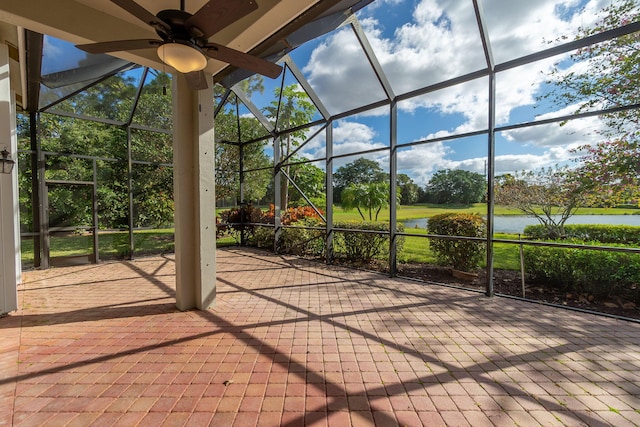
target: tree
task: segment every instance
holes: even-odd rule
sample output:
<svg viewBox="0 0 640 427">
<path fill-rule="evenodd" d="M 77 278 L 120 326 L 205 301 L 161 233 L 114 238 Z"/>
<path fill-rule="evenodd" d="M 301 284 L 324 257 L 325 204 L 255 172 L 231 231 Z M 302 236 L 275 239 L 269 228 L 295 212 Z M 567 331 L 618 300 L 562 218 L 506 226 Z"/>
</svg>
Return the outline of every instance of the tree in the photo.
<svg viewBox="0 0 640 427">
<path fill-rule="evenodd" d="M 551 72 L 548 82 L 554 88 L 543 99 L 549 99 L 560 107 L 579 104 L 576 113 L 592 110 L 640 104 L 640 94 L 637 83 L 640 78 L 640 31 L 580 49 L 570 56 L 571 62 L 580 66 L 568 71 L 557 67 Z M 602 134 L 608 140 L 593 146 L 583 146 L 573 152 L 586 153 L 579 160 L 578 172 L 583 178 L 583 184 L 590 186 L 591 194 L 597 195 L 591 203 L 610 205 L 632 200 L 640 201 L 640 109 L 628 109 L 605 115 L 603 119 L 607 127 Z M 622 0 L 602 9 L 601 17 L 593 27 L 584 27 L 579 29 L 576 40 L 640 20 L 640 7 L 635 0 Z"/>
<path fill-rule="evenodd" d="M 139 99 L 133 118 L 133 123 L 140 124 L 154 128 L 171 130 L 173 127 L 171 80 L 171 75 L 160 71 L 153 70 L 149 70 L 149 75 Z M 171 138 L 169 138 L 170 143 L 167 148 L 172 149 Z M 171 153 L 168 157 L 171 158 Z"/>
<path fill-rule="evenodd" d="M 468 204 L 481 202 L 486 193 L 486 178 L 481 174 L 464 170 L 453 170 L 447 169 L 437 171 L 430 180 L 426 187 L 427 196 L 427 200 L 432 203 L 443 204 Z"/>
<path fill-rule="evenodd" d="M 564 234 L 564 225 L 569 217 L 574 214 L 577 209 L 584 204 L 584 189 L 579 178 L 573 172 L 566 168 L 549 168 L 536 171 L 525 171 L 511 175 L 495 188 L 495 203 L 517 208 L 527 215 L 535 218 L 545 227 L 550 238 L 561 238 Z"/>
<path fill-rule="evenodd" d="M 150 226 L 157 227 L 163 227 L 173 224 L 174 215 L 173 169 L 165 166 L 133 164 L 134 217 L 134 225 L 138 227 Z M 133 123 L 140 124 L 154 128 L 171 130 L 173 126 L 171 95 L 171 76 L 163 72 L 150 70 L 148 77 L 133 116 Z M 171 135 L 143 130 L 132 129 L 132 154 L 134 159 L 152 162 L 165 163 L 173 163 L 173 140 Z"/>
<path fill-rule="evenodd" d="M 99 225 L 101 229 L 120 229 L 128 226 L 128 211 L 126 153 L 126 132 L 121 127 L 49 114 L 41 114 L 38 129 L 42 150 L 54 153 L 63 153 L 75 155 L 94 156 L 116 159 L 116 161 L 97 161 L 98 187 L 98 203 Z M 59 219 L 69 226 L 80 225 L 88 225 L 92 223 L 91 203 L 86 197 L 86 191 L 77 187 L 75 189 L 60 187 L 51 191 L 47 194 L 49 209 L 56 212 Z M 93 181 L 93 166 L 91 160 L 47 154 L 45 167 L 47 179 L 54 179 L 64 181 Z"/>
<path fill-rule="evenodd" d="M 397 183 L 398 187 L 397 190 L 400 194 L 401 204 L 406 205 L 411 205 L 417 203 L 419 197 L 420 191 L 420 187 L 416 184 L 413 181 L 408 175 L 404 174 L 397 174 Z"/>
<path fill-rule="evenodd" d="M 311 120 L 316 110 L 316 108 L 306 92 L 297 84 L 292 84 L 281 90 L 278 87 L 275 92 L 277 100 L 272 102 L 265 110 L 267 117 L 274 121 L 278 131 L 284 131 L 308 124 Z M 275 167 L 281 167 L 286 174 L 290 176 L 290 172 L 292 159 L 288 158 L 292 155 L 293 148 L 299 146 L 306 138 L 306 130 L 299 130 L 284 133 L 275 141 L 279 141 L 282 163 Z M 286 177 L 282 177 L 280 184 L 281 197 L 279 202 L 281 210 L 287 210 L 289 199 L 289 181 Z"/>
<path fill-rule="evenodd" d="M 323 170 L 311 163 L 302 163 L 291 166 L 290 173 L 292 179 L 308 199 L 317 207 L 321 209 L 326 209 L 325 186 L 325 182 L 326 174 Z M 293 187 L 290 191 L 290 202 L 298 204 L 306 204 L 306 202 L 298 190 Z"/>
<path fill-rule="evenodd" d="M 343 190 L 342 203 L 342 207 L 347 211 L 356 208 L 363 221 L 366 220 L 362 210 L 368 210 L 369 221 L 373 220 L 372 212 L 375 210 L 375 221 L 377 221 L 380 210 L 389 205 L 389 198 L 390 186 L 388 183 L 378 182 L 376 183 L 362 184 L 351 184 Z"/>
<path fill-rule="evenodd" d="M 229 134 L 231 129 L 237 129 L 239 121 L 240 133 L 243 141 L 251 140 L 262 135 L 264 128 L 257 120 L 249 117 L 240 117 L 239 119 L 233 114 L 221 111 L 216 118 L 216 136 L 217 142 L 215 147 L 216 153 L 216 200 L 231 199 L 236 202 L 261 200 L 265 195 L 273 175 L 269 168 L 272 164 L 269 157 L 265 152 L 266 140 L 249 143 L 242 143 L 242 151 L 239 142 L 221 142 L 230 140 L 224 137 Z M 243 169 L 252 171 L 245 174 L 243 200 L 240 200 L 240 152 L 243 156 Z M 266 168 L 261 170 L 255 169 Z"/>
<path fill-rule="evenodd" d="M 240 102 L 233 93 L 215 117 L 216 153 L 216 200 L 231 200 L 236 203 L 246 201 L 258 201 L 264 198 L 272 178 L 272 173 L 268 168 L 273 165 L 265 151 L 267 139 L 250 143 L 245 142 L 258 139 L 269 133 L 255 117 L 238 116 L 237 109 Z M 241 82 L 241 89 L 249 96 L 256 92 L 260 93 L 264 90 L 262 77 L 257 75 Z M 243 170 L 253 170 L 245 175 L 243 194 L 244 200 L 240 200 L 240 156 L 242 152 Z M 214 86 L 214 95 L 219 101 L 227 90 L 220 86 Z"/>
<path fill-rule="evenodd" d="M 353 162 L 341 167 L 337 169 L 333 176 L 334 186 L 334 203 L 341 203 L 341 193 L 349 184 L 368 184 L 378 182 L 388 182 L 388 174 L 385 173 L 377 162 L 364 158 L 358 158 Z"/>
<path fill-rule="evenodd" d="M 633 201 L 640 206 L 640 140 L 618 140 L 605 143 L 600 143 L 593 147 L 582 147 L 588 152 L 580 159 L 581 163 L 576 171 L 585 189 L 586 203 L 593 206 L 602 206 L 609 207 Z"/>
<path fill-rule="evenodd" d="M 96 160 L 98 184 L 98 208 L 99 226 L 102 230 L 128 227 L 127 136 L 126 128 L 85 120 L 45 113 L 39 116 L 38 133 L 43 151 L 73 155 L 101 157 L 109 160 Z M 139 83 L 138 79 L 126 74 L 118 74 L 61 102 L 54 108 L 68 113 L 104 118 L 128 122 Z M 134 223 L 148 225 L 169 224 L 173 222 L 173 192 L 171 168 L 146 165 L 134 164 Z M 71 226 L 89 225 L 92 221 L 90 192 L 86 186 L 52 186 L 47 193 L 51 225 L 58 223 Z M 148 76 L 133 118 L 133 123 L 170 130 L 172 121 L 170 96 L 166 96 L 162 88 L 170 85 L 170 76 L 160 72 L 153 72 Z M 133 129 L 132 134 L 132 153 L 135 161 L 171 163 L 172 155 L 171 136 L 163 133 Z M 93 181 L 93 165 L 91 159 L 52 154 L 46 156 L 46 178 L 64 181 Z M 20 121 L 21 148 L 30 149 L 28 116 L 21 116 Z M 31 179 L 20 179 L 21 193 L 30 194 Z M 21 210 L 31 216 L 31 200 L 21 197 Z M 30 226 L 29 221 L 23 221 L 24 226 Z"/>
</svg>

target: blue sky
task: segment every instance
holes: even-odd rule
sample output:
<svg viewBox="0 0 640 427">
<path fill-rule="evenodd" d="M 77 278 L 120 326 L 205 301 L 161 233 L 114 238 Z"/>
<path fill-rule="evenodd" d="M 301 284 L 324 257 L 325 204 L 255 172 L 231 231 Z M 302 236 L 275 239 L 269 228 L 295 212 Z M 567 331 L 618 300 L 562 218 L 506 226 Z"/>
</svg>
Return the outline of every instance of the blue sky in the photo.
<svg viewBox="0 0 640 427">
<path fill-rule="evenodd" d="M 485 68 L 484 56 L 471 0 L 376 0 L 358 13 L 358 19 L 396 95 L 401 94 Z M 559 38 L 573 39 L 581 26 L 589 26 L 597 21 L 599 11 L 617 0 L 480 0 L 484 13 L 495 62 L 500 63 L 553 46 Z M 386 98 L 351 28 L 346 26 L 295 49 L 290 55 L 331 114 L 341 113 Z M 398 144 L 404 144 L 425 139 L 443 137 L 486 129 L 488 113 L 488 81 L 487 77 L 400 102 L 398 106 Z M 571 163 L 577 147 L 598 142 L 603 124 L 596 117 L 568 122 L 564 127 L 554 124 L 497 133 L 496 142 L 496 175 Z M 545 81 L 556 63 L 567 72 L 584 66 L 567 61 L 568 53 L 497 74 L 496 121 L 499 126 L 569 114 L 577 109 L 575 105 L 560 109 L 537 99 L 549 89 Z M 423 186 L 439 169 L 456 168 L 485 173 L 487 153 L 487 135 L 401 148 L 398 152 L 398 169 Z M 389 146 L 389 108 L 381 108 L 337 121 L 334 125 L 334 154 L 340 155 Z M 85 57 L 83 51 L 70 57 L 63 41 L 47 38 L 49 56 L 45 73 L 68 68 L 69 62 L 76 62 Z M 274 99 L 274 89 L 281 83 L 279 79 L 265 79 L 265 92 L 251 99 L 262 110 Z M 320 134 L 299 153 L 311 160 L 325 156 L 324 135 Z M 388 170 L 389 153 L 384 151 L 365 155 Z M 351 156 L 335 161 L 336 168 L 354 160 L 359 156 Z M 285 85 L 295 83 L 293 76 L 285 72 Z"/>
<path fill-rule="evenodd" d="M 358 18 L 396 94 L 400 94 L 484 68 L 484 58 L 471 0 L 377 0 L 358 13 Z M 599 11 L 610 4 L 610 0 L 525 1 L 481 0 L 496 64 L 553 46 L 561 35 L 573 40 L 580 26 L 589 26 L 597 20 Z M 294 50 L 291 56 L 332 114 L 343 112 L 382 99 L 383 93 L 362 53 L 350 27 L 345 27 Z M 484 129 L 487 125 L 487 78 L 478 80 L 399 103 L 398 143 L 403 143 Z M 599 141 L 598 130 L 603 126 L 596 117 L 570 122 L 562 127 L 556 124 L 498 133 L 496 147 L 496 174 L 571 163 L 574 148 Z M 497 126 L 566 114 L 575 111 L 576 105 L 560 110 L 536 99 L 548 89 L 544 79 L 556 63 L 569 67 L 566 56 L 547 59 L 497 75 Z M 487 153 L 486 135 L 458 141 L 436 143 L 399 150 L 399 172 L 407 174 L 423 186 L 438 169 L 458 168 L 484 173 Z M 340 154 L 386 146 L 389 142 L 388 109 L 381 109 L 340 120 L 334 127 L 334 153 Z M 324 139 L 318 138 L 301 152 L 312 159 L 324 156 Z M 388 152 L 365 155 L 388 170 Z M 266 93 L 270 94 L 278 81 L 266 82 Z M 358 157 L 349 157 L 337 162 L 338 167 Z"/>
</svg>

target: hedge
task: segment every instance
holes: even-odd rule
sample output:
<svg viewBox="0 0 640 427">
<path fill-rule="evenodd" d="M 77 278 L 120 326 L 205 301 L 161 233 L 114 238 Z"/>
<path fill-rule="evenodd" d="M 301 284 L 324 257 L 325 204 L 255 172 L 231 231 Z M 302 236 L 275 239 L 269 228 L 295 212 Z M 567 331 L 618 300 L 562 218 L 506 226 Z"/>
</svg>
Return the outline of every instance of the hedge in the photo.
<svg viewBox="0 0 640 427">
<path fill-rule="evenodd" d="M 336 231 L 334 241 L 334 253 L 336 257 L 342 257 L 355 262 L 369 262 L 373 259 L 388 256 L 389 252 L 389 235 L 390 227 L 389 223 L 375 222 L 346 221 L 333 223 L 335 228 L 365 230 L 377 232 Z M 404 236 L 397 236 L 396 249 L 397 253 L 401 253 L 404 242 Z M 404 232 L 404 226 L 398 223 L 397 232 Z"/>
<path fill-rule="evenodd" d="M 432 238 L 430 242 L 430 248 L 436 255 L 438 262 L 444 265 L 449 265 L 456 269 L 464 271 L 472 271 L 477 268 L 484 257 L 486 252 L 486 243 L 478 241 Z M 429 218 L 427 225 L 428 232 L 432 234 L 452 236 L 481 237 L 486 237 L 486 223 L 480 215 L 463 213 L 444 213 Z"/>
<path fill-rule="evenodd" d="M 604 297 L 619 294 L 625 290 L 635 291 L 635 300 L 640 299 L 640 254 L 573 248 L 562 248 L 535 246 L 524 246 L 525 269 L 531 278 L 556 286 L 563 291 L 589 294 L 598 297 Z M 570 243 L 577 244 L 594 245 L 600 242 L 586 241 L 572 239 Z M 625 245 L 611 245 L 623 247 Z"/>
<path fill-rule="evenodd" d="M 569 224 L 564 226 L 566 238 L 596 241 L 601 243 L 612 244 L 640 245 L 640 226 L 588 224 Z M 524 235 L 532 239 L 543 240 L 548 240 L 549 236 L 544 225 L 531 225 L 524 228 Z"/>
<path fill-rule="evenodd" d="M 300 227 L 325 227 L 324 221 L 310 219 L 305 219 L 295 222 L 295 226 L 283 228 L 278 243 L 278 252 L 296 255 L 321 256 L 325 250 L 325 230 L 302 228 Z"/>
<path fill-rule="evenodd" d="M 302 220 L 297 222 L 292 226 L 282 228 L 277 247 L 278 252 L 295 255 L 320 256 L 324 253 L 325 242 L 324 238 L 325 232 L 321 230 L 310 229 L 301 227 L 313 227 L 324 226 L 324 223 L 320 224 L 314 220 Z M 275 230 L 273 227 L 265 226 L 255 226 L 253 233 L 250 234 L 248 241 L 249 245 L 273 250 L 274 246 Z"/>
</svg>

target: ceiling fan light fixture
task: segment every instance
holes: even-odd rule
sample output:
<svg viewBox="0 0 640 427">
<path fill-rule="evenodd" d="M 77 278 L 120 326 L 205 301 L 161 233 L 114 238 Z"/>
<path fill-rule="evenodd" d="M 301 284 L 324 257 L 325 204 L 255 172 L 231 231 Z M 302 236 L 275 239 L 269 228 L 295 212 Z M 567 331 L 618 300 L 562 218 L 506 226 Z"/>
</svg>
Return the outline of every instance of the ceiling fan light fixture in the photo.
<svg viewBox="0 0 640 427">
<path fill-rule="evenodd" d="M 207 64 L 207 56 L 197 48 L 189 44 L 177 42 L 168 42 L 159 46 L 157 50 L 157 54 L 162 61 L 182 73 L 188 73 L 201 70 L 205 68 Z"/>
</svg>

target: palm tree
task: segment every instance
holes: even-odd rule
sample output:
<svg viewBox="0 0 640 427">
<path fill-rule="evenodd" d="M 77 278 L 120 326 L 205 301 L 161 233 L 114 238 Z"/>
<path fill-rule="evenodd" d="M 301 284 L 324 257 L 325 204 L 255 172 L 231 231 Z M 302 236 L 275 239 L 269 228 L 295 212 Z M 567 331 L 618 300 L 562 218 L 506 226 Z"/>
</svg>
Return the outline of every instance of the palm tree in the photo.
<svg viewBox="0 0 640 427">
<path fill-rule="evenodd" d="M 342 191 L 342 208 L 346 211 L 356 208 L 363 221 L 366 219 L 363 213 L 363 209 L 368 210 L 369 221 L 373 220 L 373 212 L 375 209 L 375 221 L 377 221 L 380 210 L 389 205 L 389 197 L 390 187 L 389 183 L 379 182 L 372 183 L 350 184 Z"/>
</svg>

